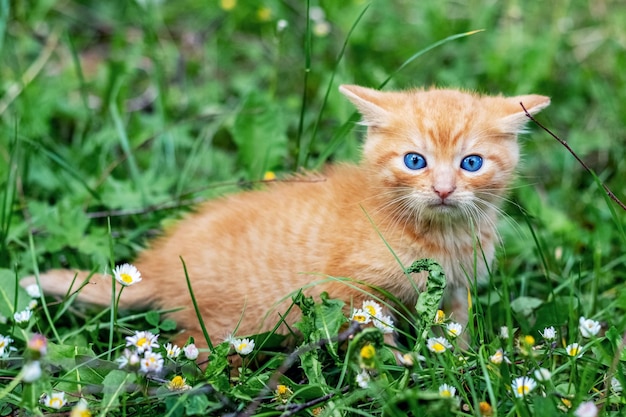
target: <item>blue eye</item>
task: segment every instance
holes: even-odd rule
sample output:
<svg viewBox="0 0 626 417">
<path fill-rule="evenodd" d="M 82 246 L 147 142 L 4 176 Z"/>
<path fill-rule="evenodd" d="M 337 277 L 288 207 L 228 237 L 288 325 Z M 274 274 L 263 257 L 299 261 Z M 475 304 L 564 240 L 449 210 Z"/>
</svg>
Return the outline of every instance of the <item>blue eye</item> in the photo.
<svg viewBox="0 0 626 417">
<path fill-rule="evenodd" d="M 409 153 L 404 156 L 404 162 L 407 167 L 412 170 L 417 170 L 425 168 L 427 166 L 426 159 L 421 155 L 417 153 Z"/>
<path fill-rule="evenodd" d="M 482 166 L 483 162 L 483 157 L 476 155 L 469 155 L 464 158 L 461 162 L 460 167 L 464 170 L 471 172 L 475 172 L 479 170 Z"/>
</svg>

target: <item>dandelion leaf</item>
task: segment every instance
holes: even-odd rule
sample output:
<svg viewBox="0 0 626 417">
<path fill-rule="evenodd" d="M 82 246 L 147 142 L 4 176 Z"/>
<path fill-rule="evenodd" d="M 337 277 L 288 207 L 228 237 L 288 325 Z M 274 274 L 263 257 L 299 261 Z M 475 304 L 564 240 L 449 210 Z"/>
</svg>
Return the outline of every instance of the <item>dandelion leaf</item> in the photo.
<svg viewBox="0 0 626 417">
<path fill-rule="evenodd" d="M 431 259 L 422 259 L 414 262 L 411 266 L 406 269 L 406 274 L 427 271 L 428 275 L 426 290 L 420 294 L 416 306 L 416 312 L 422 324 L 433 323 L 436 312 L 439 308 L 446 285 L 446 279 L 444 271 L 438 263 Z"/>
</svg>

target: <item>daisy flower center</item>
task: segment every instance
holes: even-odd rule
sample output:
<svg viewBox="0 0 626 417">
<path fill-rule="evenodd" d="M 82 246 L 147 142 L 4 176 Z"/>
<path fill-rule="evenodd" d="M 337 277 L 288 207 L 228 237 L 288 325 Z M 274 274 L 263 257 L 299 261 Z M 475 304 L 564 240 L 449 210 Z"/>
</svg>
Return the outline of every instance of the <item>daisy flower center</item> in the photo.
<svg viewBox="0 0 626 417">
<path fill-rule="evenodd" d="M 446 389 L 445 389 L 440 392 L 440 396 L 448 398 L 452 397 L 450 390 Z"/>
<path fill-rule="evenodd" d="M 51 398 L 49 402 L 49 406 L 53 408 L 60 408 L 63 406 L 63 402 L 60 398 L 54 397 L 52 398 Z"/>
<path fill-rule="evenodd" d="M 446 348 L 443 344 L 439 342 L 435 342 L 432 346 L 432 349 L 438 353 L 444 352 L 446 349 Z"/>
<path fill-rule="evenodd" d="M 121 272 L 120 277 L 125 283 L 129 284 L 133 282 L 133 280 L 132 276 L 126 273 L 122 273 Z"/>
<path fill-rule="evenodd" d="M 367 321 L 367 317 L 365 315 L 357 314 L 352 317 L 352 318 L 355 322 L 356 321 L 360 323 L 363 323 Z"/>
<path fill-rule="evenodd" d="M 146 345 L 148 342 L 147 338 L 145 337 L 141 337 L 143 338 L 138 339 L 136 343 L 136 344 L 138 347 L 142 347 Z"/>
<path fill-rule="evenodd" d="M 376 310 L 373 306 L 369 305 L 368 305 L 364 307 L 370 315 L 375 316 L 376 314 Z"/>
<path fill-rule="evenodd" d="M 519 395 L 523 395 L 527 394 L 530 390 L 528 386 L 524 385 L 519 385 L 521 386 L 517 387 L 517 392 Z"/>
<path fill-rule="evenodd" d="M 238 345 L 236 350 L 238 351 L 242 351 L 247 348 L 248 344 L 244 342 L 243 342 Z"/>
</svg>

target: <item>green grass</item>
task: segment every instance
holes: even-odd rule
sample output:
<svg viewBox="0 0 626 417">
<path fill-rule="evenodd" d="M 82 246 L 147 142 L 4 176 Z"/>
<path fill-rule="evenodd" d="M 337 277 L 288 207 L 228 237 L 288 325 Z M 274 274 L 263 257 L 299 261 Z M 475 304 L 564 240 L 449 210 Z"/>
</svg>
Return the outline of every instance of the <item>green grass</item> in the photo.
<svg viewBox="0 0 626 417">
<path fill-rule="evenodd" d="M 215 2 L 33 0 L 29 2 L 0 2 L 0 314 L 9 319 L 0 325 L 0 335 L 12 337 L 15 350 L 0 360 L 0 414 L 39 415 L 55 411 L 39 403 L 41 394 L 64 390 L 72 404 L 84 396 L 93 415 L 221 415 L 254 409 L 260 415 L 311 415 L 317 408 L 325 415 L 446 415 L 480 415 L 481 402 L 489 403 L 494 416 L 571 415 L 581 402 L 595 401 L 604 416 L 624 414 L 624 396 L 609 389 L 612 374 L 626 385 L 622 336 L 626 328 L 626 258 L 625 213 L 603 195 L 600 181 L 623 199 L 626 195 L 626 53 L 626 6 L 616 3 L 555 0 L 549 3 L 512 1 L 322 1 L 309 3 L 324 8 L 324 21 L 306 21 L 316 13 L 303 1 L 238 2 L 228 11 Z M 409 324 L 402 328 L 405 348 L 426 358 L 407 367 L 399 366 L 375 329 L 367 329 L 348 341 L 337 300 L 315 305 L 300 297 L 297 305 L 307 312 L 300 326 L 306 341 L 293 355 L 279 350 L 275 339 L 257 335 L 255 352 L 244 359 L 240 377 L 229 377 L 228 344 L 215 345 L 210 365 L 203 371 L 191 360 L 168 361 L 164 380 L 183 374 L 193 390 L 171 393 L 162 381 L 121 369 L 111 360 L 122 355 L 125 333 L 146 329 L 166 335 L 175 328 L 159 311 L 119 316 L 50 300 L 46 310 L 40 302 L 26 328 L 14 325 L 13 312 L 24 310 L 30 298 L 15 286 L 16 278 L 59 266 L 101 270 L 107 265 L 130 261 L 149 239 L 199 201 L 251 187 L 268 171 L 285 174 L 330 162 L 359 159 L 360 131 L 353 129 L 354 109 L 335 89 L 343 82 L 379 87 L 393 74 L 385 89 L 437 85 L 508 94 L 537 93 L 552 96 L 552 104 L 539 119 L 570 144 L 598 176 L 590 176 L 559 143 L 534 126 L 524 140 L 524 159 L 500 228 L 503 244 L 489 281 L 472 289 L 473 312 L 480 318 L 469 326 L 470 346 L 460 357 L 460 348 L 437 355 L 428 350 L 419 332 Z M 32 383 L 23 381 L 22 365 L 33 363 L 38 352 L 25 346 L 35 332 L 49 339 L 41 377 Z M 549 369 L 553 377 L 520 400 L 508 390 L 514 378 L 530 375 L 539 367 Z M 602 322 L 602 332 L 589 340 L 582 337 L 577 325 L 580 315 Z M 436 390 L 443 382 L 457 387 L 456 400 L 442 399 Z M 364 367 L 373 378 L 368 388 L 360 388 L 354 380 Z M 581 358 L 572 359 L 564 347 L 576 341 L 584 346 Z M 489 359 L 500 347 L 512 363 L 495 366 Z M 553 325 L 559 338 L 550 343 L 538 332 Z M 362 357 L 361 348 L 369 343 L 375 348 L 374 360 Z M 441 40 L 481 29 L 485 31 L 452 39 L 415 57 Z M 528 334 L 535 338 L 533 354 L 522 342 Z M 510 339 L 498 338 L 501 326 L 510 328 Z M 282 395 L 274 392 L 276 382 L 289 387 Z M 262 351 L 266 361 L 255 365 L 253 358 Z M 280 32 L 276 24 L 282 18 L 289 24 Z M 329 33 L 317 35 L 326 23 Z"/>
</svg>

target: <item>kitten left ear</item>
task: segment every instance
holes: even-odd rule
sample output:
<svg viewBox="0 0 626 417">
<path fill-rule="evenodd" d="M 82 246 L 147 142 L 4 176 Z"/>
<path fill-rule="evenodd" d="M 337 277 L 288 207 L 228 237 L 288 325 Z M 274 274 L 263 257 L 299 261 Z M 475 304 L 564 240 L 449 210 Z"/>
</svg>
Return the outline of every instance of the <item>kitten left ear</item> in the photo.
<svg viewBox="0 0 626 417">
<path fill-rule="evenodd" d="M 530 115 L 534 115 L 546 107 L 550 104 L 550 98 L 546 96 L 530 94 L 532 95 L 523 95 L 506 98 L 506 104 L 505 108 L 506 116 L 501 120 L 504 130 L 508 133 L 517 134 L 522 133 L 527 122 L 530 120 L 524 111 L 524 107 Z"/>
<path fill-rule="evenodd" d="M 338 90 L 351 101 L 356 107 L 363 117 L 362 124 L 368 126 L 378 126 L 384 124 L 388 119 L 388 112 L 381 107 L 380 103 L 384 100 L 383 96 L 385 93 L 373 89 L 352 85 L 341 85 Z"/>
</svg>

